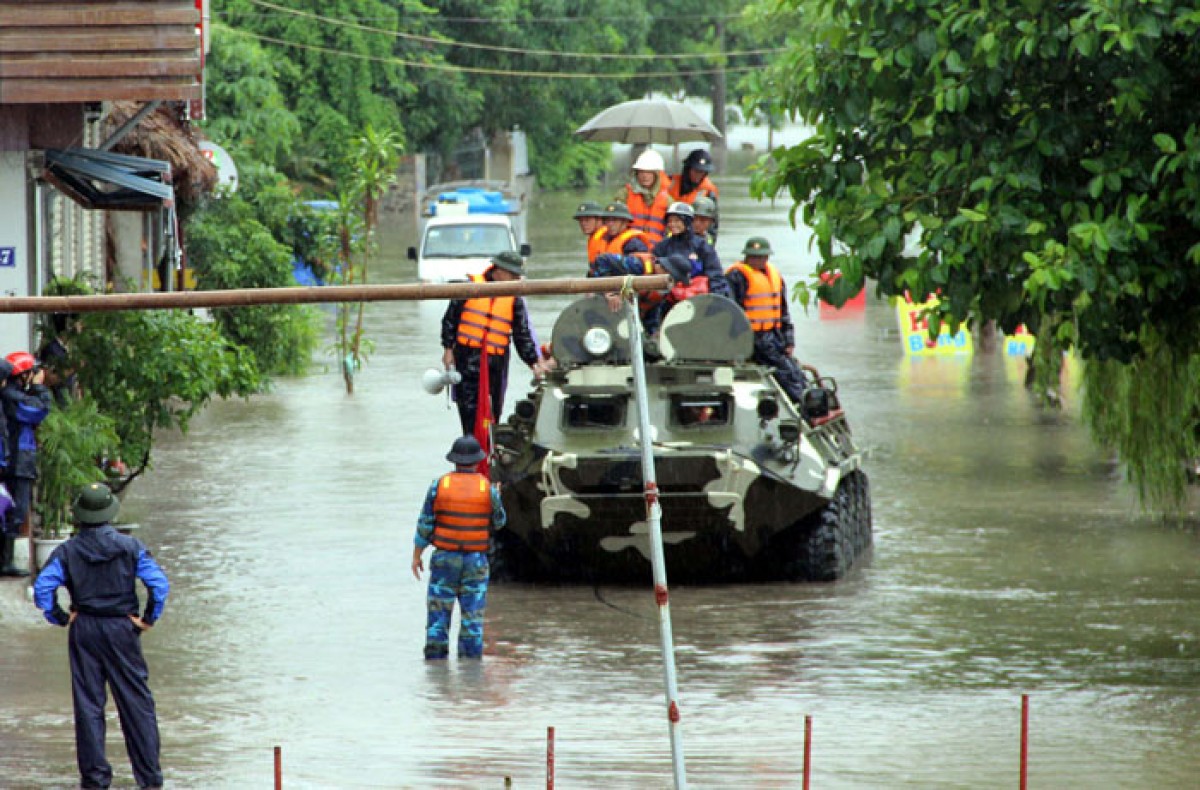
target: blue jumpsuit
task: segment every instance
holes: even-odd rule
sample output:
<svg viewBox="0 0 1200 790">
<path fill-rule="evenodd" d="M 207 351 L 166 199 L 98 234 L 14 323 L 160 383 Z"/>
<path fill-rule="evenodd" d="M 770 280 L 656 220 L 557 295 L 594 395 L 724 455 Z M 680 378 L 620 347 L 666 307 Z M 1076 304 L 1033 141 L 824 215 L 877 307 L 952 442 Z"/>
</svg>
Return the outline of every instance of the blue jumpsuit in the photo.
<svg viewBox="0 0 1200 790">
<path fill-rule="evenodd" d="M 69 644 L 78 767 L 83 788 L 108 788 L 112 779 L 112 768 L 105 756 L 105 725 L 106 685 L 113 692 L 134 777 L 139 787 L 160 787 L 164 782 L 159 760 L 160 744 L 155 705 L 148 683 L 149 672 L 140 645 L 141 630 L 129 620 L 140 611 L 135 582 L 139 578 L 150 592 L 141 619 L 151 625 L 161 616 L 169 591 L 168 580 L 143 543 L 121 533 L 109 524 L 83 528 L 77 535 L 56 549 L 34 583 L 34 601 L 50 624 L 68 626 L 70 617 L 58 605 L 55 593 L 61 585 L 68 589 L 76 619 L 70 625 Z"/>
<path fill-rule="evenodd" d="M 1 525 L 4 532 L 10 537 L 18 534 L 29 513 L 32 499 L 32 489 L 37 476 L 37 452 L 36 427 L 48 416 L 52 401 L 50 393 L 42 384 L 32 384 L 26 389 L 15 378 L 10 378 L 0 391 L 7 427 L 8 445 L 6 449 L 7 466 L 5 470 L 5 481 L 14 500 L 14 506 L 5 522 Z"/>
<path fill-rule="evenodd" d="M 478 551 L 466 552 L 435 549 L 430 562 L 430 575 L 427 598 L 427 617 L 425 659 L 446 659 L 449 652 L 449 629 L 456 599 L 460 609 L 460 631 L 458 643 L 459 658 L 481 658 L 483 650 L 483 621 L 489 577 L 488 552 Z M 435 523 L 434 506 L 441 478 L 437 478 L 430 486 L 418 520 L 414 545 L 422 550 L 431 544 Z M 491 487 L 492 529 L 502 528 L 506 522 L 506 514 L 497 488 Z"/>
</svg>

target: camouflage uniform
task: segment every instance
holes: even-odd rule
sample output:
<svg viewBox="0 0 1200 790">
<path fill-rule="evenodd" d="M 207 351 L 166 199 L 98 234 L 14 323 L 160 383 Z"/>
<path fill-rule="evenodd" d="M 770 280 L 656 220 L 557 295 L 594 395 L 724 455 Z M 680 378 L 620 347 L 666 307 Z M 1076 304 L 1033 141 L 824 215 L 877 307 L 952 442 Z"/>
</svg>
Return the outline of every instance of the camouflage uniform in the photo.
<svg viewBox="0 0 1200 790">
<path fill-rule="evenodd" d="M 435 549 L 430 562 L 430 574 L 427 597 L 427 617 L 425 659 L 445 659 L 449 652 L 449 631 L 456 599 L 460 609 L 460 631 L 458 643 L 459 658 L 480 658 L 483 650 L 483 621 L 489 577 L 488 554 L 482 551 L 466 552 Z M 435 524 L 434 503 L 441 477 L 431 484 L 418 521 L 414 546 L 421 549 L 430 545 Z M 506 524 L 506 515 L 497 488 L 491 488 L 493 530 Z"/>
</svg>

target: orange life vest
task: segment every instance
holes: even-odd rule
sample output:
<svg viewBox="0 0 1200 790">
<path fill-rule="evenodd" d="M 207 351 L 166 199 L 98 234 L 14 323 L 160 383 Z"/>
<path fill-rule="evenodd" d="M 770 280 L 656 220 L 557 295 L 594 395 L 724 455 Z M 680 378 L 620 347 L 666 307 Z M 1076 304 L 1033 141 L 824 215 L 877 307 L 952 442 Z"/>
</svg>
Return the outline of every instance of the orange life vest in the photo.
<svg viewBox="0 0 1200 790">
<path fill-rule="evenodd" d="M 654 243 L 643 231 L 630 227 L 625 230 L 612 239 L 603 242 L 605 246 L 602 252 L 611 254 L 624 255 L 623 249 L 626 243 L 635 238 L 642 240 L 649 249 Z M 645 261 L 650 260 L 652 256 L 648 250 L 644 252 L 632 253 L 633 256 Z"/>
<path fill-rule="evenodd" d="M 668 188 L 673 200 L 693 204 L 698 197 L 706 194 L 710 195 L 713 199 L 717 199 L 719 194 L 718 189 L 707 175 L 694 190 L 686 194 L 681 194 L 683 173 L 671 177 Z"/>
<path fill-rule="evenodd" d="M 456 339 L 457 344 L 481 349 L 486 338 L 489 355 L 505 354 L 510 341 L 513 324 L 515 296 L 489 298 L 480 297 L 469 299 L 465 302 L 459 321 Z M 469 279 L 473 282 L 486 282 L 484 275 L 471 275 Z"/>
<path fill-rule="evenodd" d="M 747 288 L 742 305 L 754 332 L 761 332 L 773 330 L 779 327 L 782 321 L 782 310 L 783 288 L 782 279 L 777 269 L 768 262 L 765 267 L 765 271 L 760 271 L 740 261 L 727 269 L 727 274 L 737 270 L 743 274 L 747 282 Z"/>
<path fill-rule="evenodd" d="M 652 203 L 647 204 L 640 192 L 636 192 L 627 184 L 626 189 L 626 204 L 633 218 L 631 228 L 642 231 L 646 234 L 648 243 L 651 247 L 665 236 L 665 219 L 666 211 L 672 201 L 669 193 L 665 187 L 660 190 Z"/>
<path fill-rule="evenodd" d="M 607 228 L 602 225 L 589 237 L 587 244 L 587 254 L 589 263 L 593 262 L 597 256 L 606 252 L 606 245 L 605 238 L 607 234 Z"/>
<path fill-rule="evenodd" d="M 484 475 L 472 472 L 452 472 L 443 476 L 439 481 L 433 506 L 434 516 L 434 529 L 431 543 L 437 548 L 450 551 L 483 552 L 488 551 L 492 509 L 492 502 L 489 481 Z"/>
</svg>

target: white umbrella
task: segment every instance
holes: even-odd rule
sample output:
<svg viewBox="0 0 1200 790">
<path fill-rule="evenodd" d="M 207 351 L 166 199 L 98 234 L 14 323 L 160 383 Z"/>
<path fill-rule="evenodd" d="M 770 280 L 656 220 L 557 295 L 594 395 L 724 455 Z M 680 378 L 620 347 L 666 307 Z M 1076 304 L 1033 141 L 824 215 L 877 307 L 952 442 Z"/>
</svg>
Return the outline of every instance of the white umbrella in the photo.
<svg viewBox="0 0 1200 790">
<path fill-rule="evenodd" d="M 722 134 L 683 103 L 665 99 L 645 99 L 625 102 L 602 110 L 573 133 L 584 141 L 636 144 L 655 144 L 674 145 L 682 142 L 695 141 L 713 142 L 722 138 Z"/>
</svg>

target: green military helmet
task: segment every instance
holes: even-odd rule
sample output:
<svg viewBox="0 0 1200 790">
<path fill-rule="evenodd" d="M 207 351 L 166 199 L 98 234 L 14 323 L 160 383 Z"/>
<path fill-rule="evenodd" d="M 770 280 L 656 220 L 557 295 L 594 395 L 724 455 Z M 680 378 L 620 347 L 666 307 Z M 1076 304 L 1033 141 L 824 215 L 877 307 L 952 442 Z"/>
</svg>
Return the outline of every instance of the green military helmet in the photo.
<svg viewBox="0 0 1200 790">
<path fill-rule="evenodd" d="M 761 237 L 751 237 L 746 242 L 741 254 L 744 257 L 755 256 L 768 257 L 773 254 L 769 241 L 765 238 Z"/>
<path fill-rule="evenodd" d="M 605 207 L 598 202 L 590 201 L 585 201 L 578 206 L 573 216 L 574 220 L 591 217 L 598 218 L 603 218 L 605 215 Z"/>
<path fill-rule="evenodd" d="M 115 517 L 120 507 L 120 502 L 105 483 L 95 482 L 84 487 L 73 502 L 72 511 L 76 520 L 84 525 L 93 526 L 108 523 Z"/>
<path fill-rule="evenodd" d="M 498 268 L 502 269 L 519 276 L 525 275 L 524 264 L 524 260 L 519 253 L 512 251 L 503 251 L 491 258 L 490 263 Z"/>
<path fill-rule="evenodd" d="M 706 196 L 700 196 L 695 199 L 693 206 L 695 216 L 700 217 L 717 218 L 717 209 L 716 202 L 712 199 Z"/>
<path fill-rule="evenodd" d="M 606 205 L 603 216 L 606 218 L 617 219 L 623 219 L 628 221 L 632 221 L 633 217 L 625 203 L 620 201 L 615 201 Z"/>
</svg>

